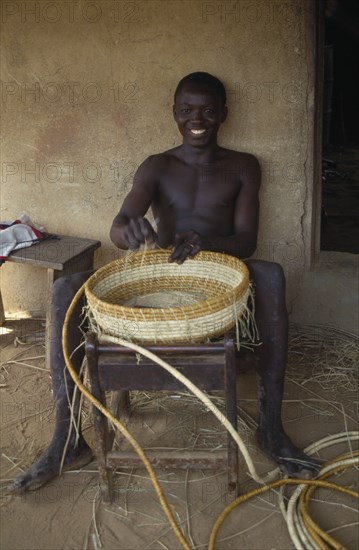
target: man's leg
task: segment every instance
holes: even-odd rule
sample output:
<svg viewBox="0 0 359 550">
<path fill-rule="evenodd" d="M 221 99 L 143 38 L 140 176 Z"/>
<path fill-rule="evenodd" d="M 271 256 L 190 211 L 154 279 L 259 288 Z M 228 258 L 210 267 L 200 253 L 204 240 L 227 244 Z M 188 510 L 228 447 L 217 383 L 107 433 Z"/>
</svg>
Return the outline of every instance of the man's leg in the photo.
<svg viewBox="0 0 359 550">
<path fill-rule="evenodd" d="M 12 492 L 18 493 L 28 490 L 34 490 L 59 474 L 64 450 L 66 445 L 63 469 L 80 468 L 92 460 L 92 452 L 80 433 L 79 438 L 70 420 L 70 411 L 69 400 L 72 401 L 74 390 L 74 383 L 65 365 L 62 349 L 62 329 L 67 310 L 76 292 L 93 272 L 87 272 L 57 279 L 53 286 L 52 316 L 53 322 L 50 335 L 51 357 L 51 374 L 55 412 L 55 422 L 54 433 L 51 443 L 34 464 L 26 471 L 15 479 L 8 489 Z M 68 327 L 69 351 L 75 350 L 79 346 L 82 334 L 79 328 L 83 303 L 81 299 L 75 309 Z M 82 347 L 72 355 L 72 363 L 79 373 L 84 355 L 84 348 Z M 78 421 L 80 392 L 78 391 L 73 407 L 74 419 Z"/>
<path fill-rule="evenodd" d="M 279 264 L 257 260 L 249 260 L 246 262 L 255 286 L 255 317 L 261 343 L 256 350 L 259 359 L 258 363 L 259 385 L 259 424 L 257 436 L 260 447 L 264 451 L 276 461 L 284 473 L 292 477 L 311 477 L 318 472 L 318 463 L 295 447 L 284 431 L 281 418 L 281 411 L 286 363 L 287 359 L 288 329 L 288 319 L 285 300 L 285 279 L 282 268 Z"/>
</svg>

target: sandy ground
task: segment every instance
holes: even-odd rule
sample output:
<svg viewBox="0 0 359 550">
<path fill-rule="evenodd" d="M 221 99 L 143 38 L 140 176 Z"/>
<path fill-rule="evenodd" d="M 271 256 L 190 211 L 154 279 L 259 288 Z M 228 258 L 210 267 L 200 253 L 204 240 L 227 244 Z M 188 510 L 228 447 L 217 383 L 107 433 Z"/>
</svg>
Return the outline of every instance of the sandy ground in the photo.
<svg viewBox="0 0 359 550">
<path fill-rule="evenodd" d="M 99 493 L 96 461 L 80 471 L 66 473 L 37 491 L 19 497 L 9 496 L 5 488 L 17 474 L 28 467 L 50 439 L 52 431 L 53 413 L 49 372 L 44 366 L 43 323 L 35 320 L 7 321 L 3 330 L 1 346 L 2 363 L 0 384 L 1 404 L 1 550 L 105 549 L 110 550 L 175 549 L 179 548 L 145 472 L 140 469 L 129 473 L 117 472 L 115 501 L 110 505 L 102 504 Z M 358 428 L 358 397 L 351 368 L 355 359 L 350 341 L 343 342 L 310 330 L 307 342 L 293 336 L 286 384 L 283 417 L 286 429 L 297 445 L 303 448 L 327 435 Z M 150 396 L 135 394 L 133 398 L 134 412 L 128 426 L 145 448 L 168 447 L 206 449 L 222 446 L 226 436 L 215 419 L 204 411 L 190 396 L 169 394 Z M 218 515 L 230 501 L 225 473 L 212 471 L 202 472 L 157 471 L 158 477 L 176 517 L 194 548 L 206 550 L 211 529 Z M 238 507 L 225 522 L 218 535 L 217 549 L 287 550 L 294 547 L 278 505 L 278 495 L 273 491 Z M 316 493 L 310 509 L 314 519 L 350 550 L 358 549 L 358 502 L 350 498 L 321 488 Z M 237 377 L 239 407 L 256 419 L 256 383 L 254 373 L 245 373 Z M 275 467 L 255 446 L 251 430 L 242 424 L 239 432 L 246 442 L 259 472 L 265 473 Z M 335 482 L 358 490 L 358 471 L 353 469 L 335 477 Z M 323 461 L 349 451 L 351 446 L 346 443 L 319 452 Z M 257 487 L 248 476 L 244 462 L 241 457 L 241 493 Z M 92 443 L 93 433 L 89 408 L 85 405 L 83 413 L 86 440 Z M 336 353 L 341 344 L 348 354 L 349 375 L 334 367 L 343 367 Z"/>
</svg>

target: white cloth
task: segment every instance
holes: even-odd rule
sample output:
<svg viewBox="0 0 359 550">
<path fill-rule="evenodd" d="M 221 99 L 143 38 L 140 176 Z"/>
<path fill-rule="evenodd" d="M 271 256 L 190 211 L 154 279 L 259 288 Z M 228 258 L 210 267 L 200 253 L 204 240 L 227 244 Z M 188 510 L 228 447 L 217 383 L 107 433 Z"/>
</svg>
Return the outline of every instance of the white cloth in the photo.
<svg viewBox="0 0 359 550">
<path fill-rule="evenodd" d="M 44 236 L 41 231 L 35 228 L 27 215 L 21 215 L 19 218 L 11 222 L 0 222 L 1 227 L 8 226 L 0 230 L 0 262 L 5 261 L 9 254 L 14 250 L 15 250 L 30 246 L 35 242 L 42 240 Z"/>
</svg>

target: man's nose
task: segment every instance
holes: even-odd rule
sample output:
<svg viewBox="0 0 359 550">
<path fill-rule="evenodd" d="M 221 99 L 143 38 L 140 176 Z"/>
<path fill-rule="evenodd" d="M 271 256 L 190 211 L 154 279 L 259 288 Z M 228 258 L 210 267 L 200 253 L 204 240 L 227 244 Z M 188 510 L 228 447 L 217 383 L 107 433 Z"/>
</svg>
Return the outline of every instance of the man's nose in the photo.
<svg viewBox="0 0 359 550">
<path fill-rule="evenodd" d="M 203 114 L 201 109 L 194 109 L 192 112 L 192 120 L 195 121 L 202 121 L 203 119 Z"/>
</svg>

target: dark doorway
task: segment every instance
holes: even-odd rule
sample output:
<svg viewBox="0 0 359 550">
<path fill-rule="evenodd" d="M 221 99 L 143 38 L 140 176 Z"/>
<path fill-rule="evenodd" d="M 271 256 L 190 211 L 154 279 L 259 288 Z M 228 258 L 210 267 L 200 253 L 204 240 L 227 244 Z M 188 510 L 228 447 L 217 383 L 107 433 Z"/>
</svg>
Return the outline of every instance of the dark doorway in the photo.
<svg viewBox="0 0 359 550">
<path fill-rule="evenodd" d="M 327 250 L 341 252 L 359 253 L 359 0 L 326 0 L 324 10 L 324 71 L 323 94 L 323 135 L 321 233 L 321 250 Z"/>
</svg>

